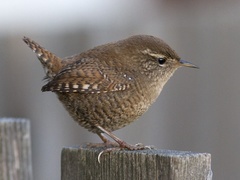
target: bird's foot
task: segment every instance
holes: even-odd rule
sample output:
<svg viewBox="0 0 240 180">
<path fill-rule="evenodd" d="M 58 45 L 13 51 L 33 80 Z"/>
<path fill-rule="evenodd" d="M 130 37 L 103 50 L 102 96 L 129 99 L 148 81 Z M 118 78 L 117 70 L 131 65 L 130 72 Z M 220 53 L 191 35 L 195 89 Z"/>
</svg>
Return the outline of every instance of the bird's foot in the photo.
<svg viewBox="0 0 240 180">
<path fill-rule="evenodd" d="M 98 133 L 99 136 L 103 141 L 105 145 L 105 147 L 109 144 L 113 145 L 113 147 L 111 147 L 107 148 L 99 153 L 98 157 L 98 161 L 100 164 L 100 158 L 103 153 L 112 152 L 112 151 L 127 150 L 139 150 L 150 149 L 154 149 L 154 147 L 152 146 L 144 146 L 143 144 L 139 143 L 135 145 L 132 145 L 127 143 L 116 136 L 112 133 L 106 130 L 100 126 L 95 126 L 104 133 L 106 134 L 114 140 L 116 142 L 109 141 L 102 133 Z"/>
<path fill-rule="evenodd" d="M 141 150 L 150 149 L 154 149 L 155 147 L 151 145 L 147 146 L 143 145 L 142 143 L 138 143 L 134 145 L 129 144 L 124 141 L 120 140 L 122 141 L 118 142 L 120 147 L 123 149 L 134 150 Z"/>
<path fill-rule="evenodd" d="M 100 164 L 100 158 L 102 154 L 107 153 L 114 152 L 112 151 L 128 150 L 132 151 L 137 150 L 155 149 L 155 147 L 153 146 L 145 146 L 141 143 L 135 144 L 137 145 L 132 145 L 127 143 L 123 141 L 120 142 L 122 143 L 117 146 L 119 147 L 113 147 L 107 148 L 99 153 L 98 157 L 98 161 Z"/>
<path fill-rule="evenodd" d="M 108 140 L 107 142 L 101 143 L 87 143 L 86 147 L 87 146 L 89 148 L 108 148 L 119 147 L 119 144 L 115 142 L 110 141 Z"/>
</svg>

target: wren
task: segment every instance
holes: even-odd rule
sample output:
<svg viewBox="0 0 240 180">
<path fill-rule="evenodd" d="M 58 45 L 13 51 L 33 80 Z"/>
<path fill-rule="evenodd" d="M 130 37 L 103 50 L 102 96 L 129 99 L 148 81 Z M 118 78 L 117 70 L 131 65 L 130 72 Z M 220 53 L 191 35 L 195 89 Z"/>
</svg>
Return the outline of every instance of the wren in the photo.
<svg viewBox="0 0 240 180">
<path fill-rule="evenodd" d="M 126 148 L 130 150 L 142 149 L 146 148 L 141 145 L 133 145 L 129 144 L 115 136 L 112 132 L 125 126 L 131 123 L 140 117 L 152 105 L 159 95 L 164 85 L 178 68 L 184 66 L 186 67 L 199 68 L 191 63 L 180 59 L 174 50 L 162 40 L 156 37 L 145 35 L 136 35 L 126 39 L 115 42 L 102 45 L 76 55 L 64 58 L 60 58 L 42 47 L 37 43 L 26 37 L 22 39 L 36 54 L 46 72 L 46 79 L 48 83 L 42 87 L 42 91 L 51 91 L 56 93 L 58 97 L 74 120 L 80 125 L 90 131 L 97 134 L 101 138 L 105 144 L 112 143 L 103 135 L 105 134 L 112 138 L 120 148 Z"/>
</svg>

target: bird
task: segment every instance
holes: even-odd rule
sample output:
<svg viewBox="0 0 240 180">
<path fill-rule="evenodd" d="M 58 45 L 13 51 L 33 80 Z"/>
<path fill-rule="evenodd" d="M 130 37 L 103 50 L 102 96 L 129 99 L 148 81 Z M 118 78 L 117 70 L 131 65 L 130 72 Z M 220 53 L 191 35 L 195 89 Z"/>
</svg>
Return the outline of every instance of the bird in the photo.
<svg viewBox="0 0 240 180">
<path fill-rule="evenodd" d="M 158 97 L 167 81 L 179 67 L 186 67 L 197 68 L 199 67 L 187 61 L 181 59 L 171 47 L 160 38 L 149 35 L 136 35 L 117 41 L 98 46 L 81 53 L 63 58 L 57 56 L 44 48 L 34 41 L 27 37 L 23 37 L 23 41 L 35 52 L 45 71 L 47 83 L 42 88 L 42 92 L 49 91 L 54 92 L 62 103 L 70 115 L 79 125 L 96 134 L 100 137 L 104 144 L 113 144 L 118 146 L 122 149 L 137 150 L 146 148 L 146 146 L 139 144 L 133 145 L 126 142 L 114 135 L 113 131 L 123 128 L 136 120 L 145 113 Z M 110 138 L 115 141 L 109 141 Z"/>
</svg>

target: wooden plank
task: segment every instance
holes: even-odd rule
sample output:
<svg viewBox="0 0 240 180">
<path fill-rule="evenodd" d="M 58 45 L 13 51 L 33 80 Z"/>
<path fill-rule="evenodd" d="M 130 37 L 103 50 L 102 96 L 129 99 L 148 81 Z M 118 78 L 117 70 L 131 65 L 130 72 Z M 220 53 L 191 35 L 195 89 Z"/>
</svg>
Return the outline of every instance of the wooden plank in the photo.
<svg viewBox="0 0 240 180">
<path fill-rule="evenodd" d="M 211 161 L 211 155 L 207 153 L 197 153 L 184 151 L 162 150 L 157 149 L 153 150 L 129 151 L 125 150 L 106 153 L 102 154 L 100 164 L 97 159 L 99 154 L 104 148 L 99 147 L 97 148 L 89 148 L 85 145 L 81 147 L 71 147 L 63 148 L 61 160 L 61 180 L 74 180 L 78 179 L 85 180 L 114 180 L 145 180 L 143 179 L 150 180 L 156 179 L 163 180 L 212 180 Z"/>
<path fill-rule="evenodd" d="M 30 122 L 25 119 L 20 119 L 2 118 L 0 121 L 0 180 L 32 180 L 32 169 L 31 154 L 30 131 Z"/>
</svg>

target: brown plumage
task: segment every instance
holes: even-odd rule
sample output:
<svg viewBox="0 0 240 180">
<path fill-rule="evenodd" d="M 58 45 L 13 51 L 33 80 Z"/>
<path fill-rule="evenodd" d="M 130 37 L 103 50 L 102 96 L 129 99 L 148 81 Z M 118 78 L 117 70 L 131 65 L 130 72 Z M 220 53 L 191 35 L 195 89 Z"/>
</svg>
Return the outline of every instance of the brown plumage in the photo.
<svg viewBox="0 0 240 180">
<path fill-rule="evenodd" d="M 77 55 L 61 59 L 43 48 L 35 42 L 24 36 L 23 41 L 36 53 L 38 58 L 46 71 L 46 76 L 48 83 L 42 87 L 42 91 L 51 91 L 56 93 L 59 99 L 76 122 L 90 131 L 98 134 L 103 141 L 107 144 L 108 140 L 101 134 L 105 133 L 115 140 L 121 147 L 125 147 L 129 149 L 138 149 L 139 147 L 130 145 L 119 139 L 110 132 L 121 128 L 129 124 L 134 121 L 144 113 L 156 99 L 159 95 L 164 85 L 177 68 L 182 66 L 197 67 L 189 62 L 181 60 L 174 50 L 171 49 L 165 42 L 158 38 L 152 36 L 142 35 L 137 35 L 120 41 L 99 46 Z"/>
</svg>

